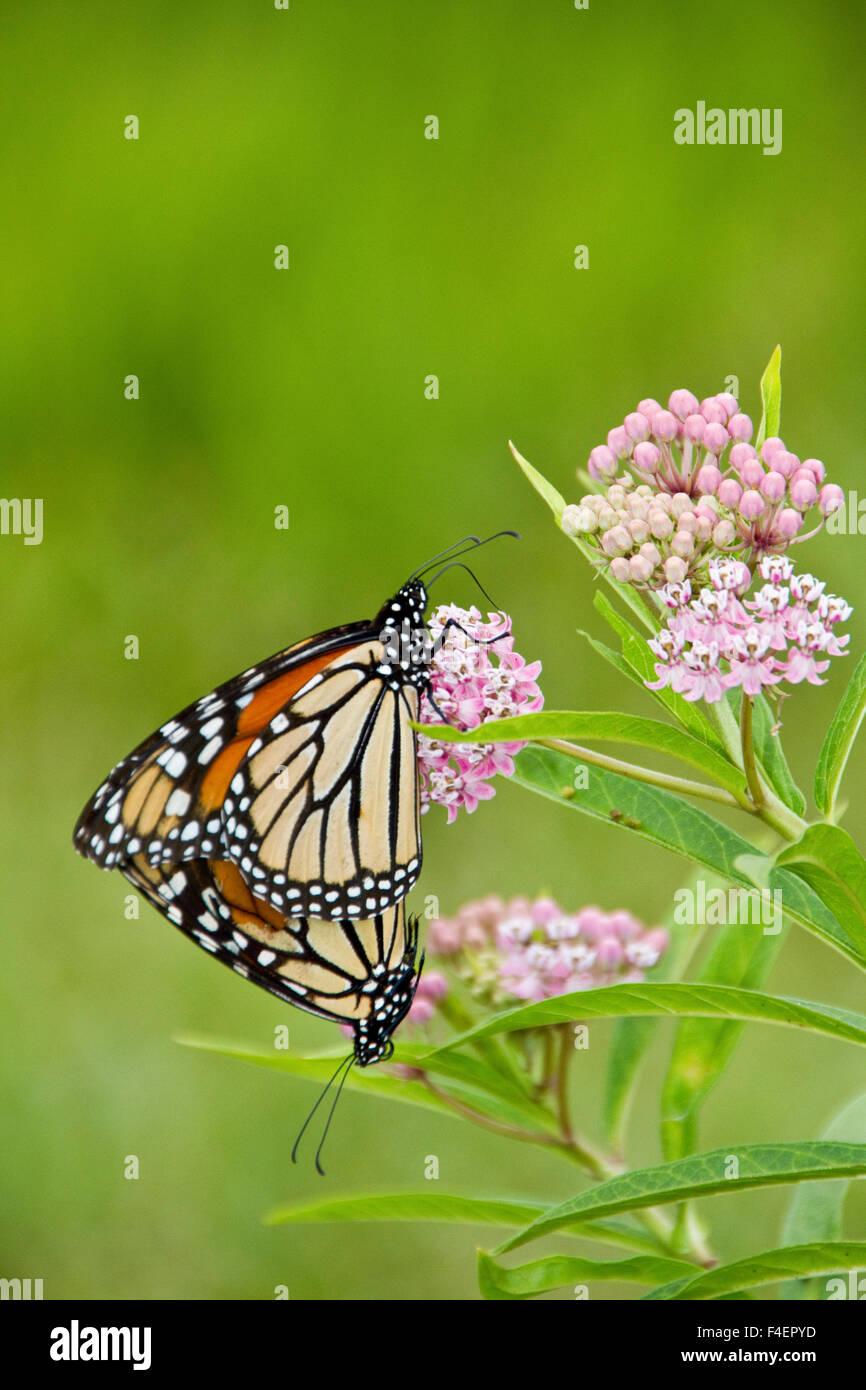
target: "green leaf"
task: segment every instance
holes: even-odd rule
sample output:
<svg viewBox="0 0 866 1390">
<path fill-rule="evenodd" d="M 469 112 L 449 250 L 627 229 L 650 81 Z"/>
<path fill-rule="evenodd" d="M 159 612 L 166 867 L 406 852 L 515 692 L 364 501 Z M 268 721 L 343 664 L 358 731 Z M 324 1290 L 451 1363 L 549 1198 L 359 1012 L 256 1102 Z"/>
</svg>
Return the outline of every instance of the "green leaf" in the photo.
<svg viewBox="0 0 866 1390">
<path fill-rule="evenodd" d="M 786 869 L 775 866 L 770 869 L 769 882 L 771 889 L 780 893 L 784 913 L 845 956 L 862 969 L 866 969 L 866 957 L 857 947 L 834 915 L 804 879 Z"/>
<path fill-rule="evenodd" d="M 722 1298 L 734 1292 L 791 1278 L 852 1269 L 862 1269 L 866 1258 L 866 1243 L 823 1242 L 813 1244 L 788 1247 L 760 1253 L 691 1277 L 679 1279 L 644 1296 L 645 1300 L 701 1300 Z"/>
<path fill-rule="evenodd" d="M 480 728 L 462 731 L 448 725 L 414 725 L 443 743 L 477 743 L 480 737 L 485 742 L 528 742 L 552 739 L 624 743 L 654 750 L 679 759 L 698 769 L 735 795 L 745 794 L 745 775 L 722 755 L 689 733 L 657 720 L 615 712 L 577 711 L 545 711 L 485 722 Z"/>
<path fill-rule="evenodd" d="M 481 1295 L 487 1300 L 517 1300 L 530 1298 L 565 1287 L 592 1281 L 614 1281 L 652 1284 L 693 1277 L 695 1266 L 687 1262 L 670 1258 L 641 1256 L 623 1260 L 601 1261 L 578 1257 L 554 1256 L 510 1269 L 498 1263 L 486 1252 L 478 1251 L 478 1282 Z"/>
<path fill-rule="evenodd" d="M 595 1220 L 656 1205 L 786 1183 L 866 1176 L 866 1145 L 805 1141 L 796 1143 L 761 1144 L 729 1146 L 649 1168 L 633 1171 L 607 1180 L 549 1210 L 493 1252 L 499 1254 L 586 1218 Z M 726 1177 L 734 1157 L 737 1162 L 737 1176 Z"/>
<path fill-rule="evenodd" d="M 432 1192 L 416 1193 L 376 1194 L 358 1197 L 332 1198 L 307 1204 L 282 1206 L 273 1210 L 264 1217 L 266 1225 L 376 1222 L 429 1222 L 451 1224 L 520 1226 L 544 1213 L 546 1206 L 537 1202 L 484 1199 Z M 566 1236 L 632 1248 L 656 1256 L 661 1248 L 656 1239 L 628 1218 L 617 1220 L 581 1223 L 563 1231 Z"/>
<path fill-rule="evenodd" d="M 783 850 L 776 858 L 776 864 L 804 881 L 831 913 L 860 953 L 866 957 L 866 862 L 848 833 L 837 826 L 823 824 L 810 827 L 799 842 Z"/>
<path fill-rule="evenodd" d="M 513 781 L 573 809 L 631 831 L 744 887 L 753 886 L 753 878 L 738 866 L 740 858 L 762 857 L 754 845 L 698 808 L 667 791 L 597 767 L 587 767 L 587 787 L 574 787 L 574 796 L 563 797 L 563 788 L 573 787 L 576 762 L 555 750 L 530 745 L 517 755 Z"/>
<path fill-rule="evenodd" d="M 821 813 L 833 819 L 839 786 L 854 742 L 866 711 L 866 654 L 863 655 L 853 672 L 845 692 L 828 729 L 817 762 L 814 787 L 815 802 Z"/>
<path fill-rule="evenodd" d="M 759 694 L 753 702 L 753 739 L 756 755 L 768 783 L 785 805 L 797 815 L 802 816 L 806 808 L 805 796 L 793 780 L 779 735 L 771 732 L 775 725 L 773 714 L 765 697 Z"/>
<path fill-rule="evenodd" d="M 514 458 L 533 487 L 547 504 L 556 518 L 558 524 L 561 524 L 562 515 L 566 506 L 565 500 L 552 484 L 531 464 L 522 456 L 513 443 L 509 440 L 509 448 Z"/>
<path fill-rule="evenodd" d="M 416 1067 L 420 1055 L 425 1056 L 424 1069 L 444 1076 L 437 1095 L 419 1080 L 397 1077 L 384 1066 L 362 1069 L 354 1066 L 346 1075 L 344 1085 L 347 1090 L 358 1091 L 418 1106 L 454 1117 L 456 1113 L 446 1101 L 449 1096 L 490 1118 L 510 1126 L 524 1127 L 528 1124 L 552 1134 L 556 1132 L 555 1123 L 542 1107 L 518 1095 L 509 1096 L 489 1090 L 490 1080 L 481 1078 L 481 1064 L 463 1056 L 454 1068 L 444 1059 L 426 1060 L 430 1049 L 421 1045 L 405 1044 L 395 1049 L 392 1062 Z M 297 1057 L 275 1052 L 261 1052 L 244 1046 L 212 1040 L 178 1038 L 182 1044 L 215 1053 L 325 1085 L 346 1050 L 309 1057 Z"/>
<path fill-rule="evenodd" d="M 777 345 L 763 374 L 760 385 L 762 404 L 762 415 L 755 446 L 759 452 L 766 438 L 780 435 L 781 424 L 781 347 Z"/>
<path fill-rule="evenodd" d="M 806 1186 L 796 1189 L 784 1222 L 782 1237 L 786 1246 L 840 1240 L 843 1234 L 843 1209 L 849 1186 L 847 1180 Z M 827 1140 L 862 1143 L 866 1142 L 866 1093 L 846 1106 L 828 1126 L 822 1137 Z M 789 1282 L 780 1290 L 780 1297 L 789 1300 L 815 1299 L 820 1296 L 819 1288 L 812 1281 L 796 1279 Z"/>
<path fill-rule="evenodd" d="M 692 1017 L 759 1022 L 796 1027 L 860 1045 L 866 1044 L 866 1017 L 826 1004 L 767 994 L 739 987 L 697 983 L 644 982 L 612 985 L 558 996 L 533 1003 L 524 1004 L 495 1015 L 466 1032 L 451 1039 L 421 1060 L 429 1066 L 452 1050 L 483 1037 L 570 1022 L 584 1022 L 596 1018 L 631 1017 Z"/>
<path fill-rule="evenodd" d="M 661 1132 L 663 1153 L 668 1160 L 682 1157 L 698 1148 L 697 1125 L 700 1108 L 731 1060 L 744 1026 L 743 1021 L 709 1020 L 690 1017 L 679 1024 L 662 1092 L 661 1109 Z M 781 946 L 783 933 L 767 936 L 758 925 L 740 924 L 723 927 L 716 936 L 712 950 L 700 972 L 699 985 L 734 986 L 747 991 L 759 990 L 767 978 Z"/>
</svg>

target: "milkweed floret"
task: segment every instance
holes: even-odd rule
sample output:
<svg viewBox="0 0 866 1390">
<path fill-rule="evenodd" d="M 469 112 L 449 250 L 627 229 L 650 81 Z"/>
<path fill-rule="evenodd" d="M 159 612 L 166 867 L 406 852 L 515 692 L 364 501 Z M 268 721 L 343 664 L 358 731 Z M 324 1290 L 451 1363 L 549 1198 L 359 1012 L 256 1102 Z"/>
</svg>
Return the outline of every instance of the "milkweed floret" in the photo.
<svg viewBox="0 0 866 1390">
<path fill-rule="evenodd" d="M 434 649 L 430 669 L 432 699 L 422 700 L 420 723 L 441 724 L 443 718 L 464 730 L 476 729 L 487 722 L 540 710 L 544 698 L 535 680 L 541 671 L 541 662 L 528 663 L 514 649 L 510 620 L 506 614 L 489 614 L 485 623 L 477 609 L 443 605 L 436 609 L 428 623 Z M 418 741 L 422 814 L 435 802 L 446 807 L 449 825 L 455 820 L 460 809 L 473 812 L 480 801 L 492 798 L 496 791 L 491 784 L 494 776 L 512 776 L 515 756 L 525 744 L 518 742 L 509 743 L 447 744 L 422 734 Z"/>
<path fill-rule="evenodd" d="M 652 691 L 668 687 L 692 701 L 718 702 L 729 688 L 740 686 L 750 697 L 784 682 L 790 686 L 805 681 L 821 685 L 831 657 L 845 655 L 849 637 L 837 636 L 837 625 L 850 617 L 853 608 L 842 598 L 825 594 L 825 583 L 808 574 L 797 575 L 789 558 L 775 555 L 759 561 L 758 574 L 765 582 L 747 598 L 751 577 L 746 566 L 732 560 L 716 562 L 710 567 L 711 586 L 693 597 L 691 584 L 667 585 L 660 594 L 670 613 L 665 626 L 648 644 L 655 659 L 656 681 L 645 683 Z"/>
</svg>

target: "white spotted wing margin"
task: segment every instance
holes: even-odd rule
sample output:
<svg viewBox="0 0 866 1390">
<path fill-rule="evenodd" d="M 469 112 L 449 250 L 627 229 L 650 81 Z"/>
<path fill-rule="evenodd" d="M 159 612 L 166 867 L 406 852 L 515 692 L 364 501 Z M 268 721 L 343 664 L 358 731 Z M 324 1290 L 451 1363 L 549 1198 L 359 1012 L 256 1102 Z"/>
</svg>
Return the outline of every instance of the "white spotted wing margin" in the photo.
<svg viewBox="0 0 866 1390">
<path fill-rule="evenodd" d="M 236 866 L 220 861 L 196 860 L 173 866 L 151 866 L 143 856 L 136 856 L 121 868 L 127 879 L 158 911 L 207 952 L 278 999 L 317 1016 L 352 1027 L 356 1060 L 364 1066 L 390 1055 L 390 1037 L 411 1006 L 417 984 L 417 920 L 406 921 L 403 901 L 371 919 L 338 924 L 307 918 L 282 916 L 251 894 Z"/>
</svg>

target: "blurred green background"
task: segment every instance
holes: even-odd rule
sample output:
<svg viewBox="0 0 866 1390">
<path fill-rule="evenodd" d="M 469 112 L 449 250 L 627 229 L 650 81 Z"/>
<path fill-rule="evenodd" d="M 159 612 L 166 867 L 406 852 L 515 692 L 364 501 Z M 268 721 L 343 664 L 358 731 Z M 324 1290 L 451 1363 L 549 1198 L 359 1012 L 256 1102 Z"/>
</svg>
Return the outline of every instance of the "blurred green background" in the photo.
<svg viewBox="0 0 866 1390">
<path fill-rule="evenodd" d="M 188 1032 L 270 1046 L 275 1024 L 289 1022 L 293 1049 L 329 1045 L 334 1030 L 283 1007 L 206 959 L 145 905 L 138 922 L 124 920 L 125 881 L 78 860 L 69 840 L 77 812 L 111 765 L 157 724 L 234 672 L 308 632 L 371 614 L 417 563 L 463 534 L 516 526 L 524 540 L 490 547 L 477 562 L 484 582 L 513 617 L 518 650 L 541 661 L 548 707 L 654 709 L 594 656 L 575 630 L 599 631 L 590 576 L 509 459 L 508 437 L 574 501 L 574 468 L 640 398 L 687 385 L 701 397 L 739 376 L 741 405 L 758 419 L 757 380 L 776 341 L 784 346 L 783 434 L 793 450 L 821 457 L 844 488 L 860 485 L 863 346 L 862 16 L 843 6 L 737 0 L 721 9 L 556 0 L 293 2 L 286 13 L 264 0 L 45 4 L 4 13 L 2 331 L 3 494 L 45 498 L 43 545 L 0 537 L 5 618 L 2 1041 L 2 1275 L 44 1277 L 46 1298 L 270 1298 L 281 1283 L 297 1298 L 474 1298 L 474 1245 L 491 1233 L 428 1227 L 263 1228 L 265 1209 L 304 1197 L 424 1188 L 424 1156 L 439 1156 L 441 1191 L 562 1199 L 576 1188 L 572 1168 L 444 1118 L 347 1093 L 330 1135 L 326 1182 L 288 1157 L 313 1087 L 176 1045 Z M 422 894 L 438 893 L 443 912 L 486 892 L 554 894 L 569 909 L 591 901 L 661 920 L 687 870 L 639 839 L 501 785 L 496 799 L 449 829 L 439 809 L 427 816 Z M 704 1115 L 703 1146 L 811 1137 L 864 1083 L 857 1050 L 787 1030 L 750 1028 Z M 675 147 L 673 111 L 697 102 L 784 109 L 784 149 Z M 862 1009 L 862 985 L 842 959 L 796 929 L 772 978 L 773 989 Z M 774 1245 L 790 1191 L 779 1189 L 704 1204 L 726 1257 Z M 842 664 L 827 689 L 800 688 L 785 709 L 788 755 L 807 786 L 825 723 L 848 676 Z M 812 542 L 808 565 L 853 602 L 852 652 L 863 652 L 863 539 L 844 535 Z M 656 1101 L 671 1035 L 664 1026 L 645 1076 L 630 1138 L 634 1162 L 658 1160 Z M 575 1072 L 576 1116 L 589 1133 L 597 1127 L 604 1058 L 602 1027 Z M 452 575 L 439 600 L 477 601 L 469 579 Z M 862 742 L 847 776 L 851 793 L 864 775 Z M 140 1181 L 123 1179 L 125 1155 L 140 1157 Z M 291 269 L 274 270 L 274 246 L 289 245 Z M 573 269 L 575 244 L 589 245 L 590 269 Z M 140 117 L 140 140 L 122 138 L 127 114 Z M 123 399 L 127 374 L 140 376 L 140 400 Z M 141 659 L 123 660 L 124 636 L 135 633 Z M 290 507 L 290 530 L 273 529 L 278 504 Z M 424 139 L 426 115 L 439 116 L 440 140 Z M 862 837 L 865 813 L 855 806 L 845 824 Z M 426 375 L 439 376 L 440 399 L 424 399 Z"/>
</svg>

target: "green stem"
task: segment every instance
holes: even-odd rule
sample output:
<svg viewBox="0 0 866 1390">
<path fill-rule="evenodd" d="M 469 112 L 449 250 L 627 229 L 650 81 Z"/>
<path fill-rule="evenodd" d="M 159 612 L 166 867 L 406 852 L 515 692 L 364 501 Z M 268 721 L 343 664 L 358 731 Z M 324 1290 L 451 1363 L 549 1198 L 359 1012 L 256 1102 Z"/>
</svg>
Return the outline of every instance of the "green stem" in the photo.
<svg viewBox="0 0 866 1390">
<path fill-rule="evenodd" d="M 742 696 L 740 726 L 741 745 L 743 766 L 750 794 L 756 809 L 759 813 L 765 803 L 765 794 L 756 763 L 753 738 L 753 698 L 744 691 Z"/>
<path fill-rule="evenodd" d="M 569 1144 L 573 1138 L 569 1112 L 568 1097 L 568 1074 L 571 1057 L 573 1050 L 571 1030 L 569 1024 L 563 1024 L 558 1030 L 560 1034 L 560 1051 L 557 1078 L 557 1105 L 560 1128 L 563 1138 Z"/>
<path fill-rule="evenodd" d="M 752 809 L 744 797 L 741 801 L 724 789 L 648 769 L 640 765 L 632 764 L 563 740 L 555 739 L 535 739 L 530 741 L 564 754 L 577 760 L 675 792 L 704 798 L 739 809 Z"/>
</svg>

